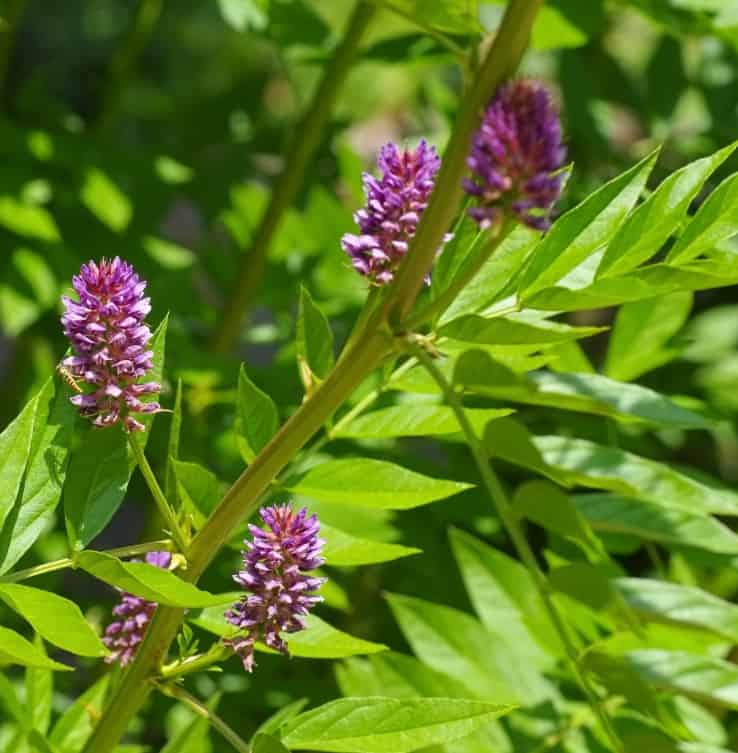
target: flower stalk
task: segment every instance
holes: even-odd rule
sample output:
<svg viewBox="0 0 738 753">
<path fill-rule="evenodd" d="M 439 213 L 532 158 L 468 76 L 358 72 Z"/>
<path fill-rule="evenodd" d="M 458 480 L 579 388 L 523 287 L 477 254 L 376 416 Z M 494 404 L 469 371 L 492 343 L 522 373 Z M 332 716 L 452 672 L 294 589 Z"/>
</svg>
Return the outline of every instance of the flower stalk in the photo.
<svg viewBox="0 0 738 753">
<path fill-rule="evenodd" d="M 474 91 L 465 100 L 429 205 L 421 221 L 410 251 L 401 265 L 397 276 L 387 288 L 388 298 L 366 321 L 345 355 L 312 395 L 302 404 L 232 486 L 192 541 L 186 553 L 188 568 L 180 574 L 186 581 L 195 582 L 240 524 L 253 515 L 263 493 L 303 446 L 310 440 L 367 376 L 397 347 L 387 319 L 403 319 L 411 309 L 459 205 L 465 162 L 472 136 L 481 119 L 482 108 L 500 82 L 514 71 L 522 55 L 534 20 L 543 0 L 511 0 L 493 45 L 478 75 Z M 144 702 L 184 616 L 184 609 L 163 606 L 157 609 L 135 660 L 126 671 L 120 685 L 84 748 L 85 753 L 110 753 L 118 743 L 132 718 Z M 249 297 L 240 286 L 226 315 L 227 328 L 218 335 L 216 346 L 224 350 L 236 339 L 243 311 L 248 307 Z"/>
</svg>

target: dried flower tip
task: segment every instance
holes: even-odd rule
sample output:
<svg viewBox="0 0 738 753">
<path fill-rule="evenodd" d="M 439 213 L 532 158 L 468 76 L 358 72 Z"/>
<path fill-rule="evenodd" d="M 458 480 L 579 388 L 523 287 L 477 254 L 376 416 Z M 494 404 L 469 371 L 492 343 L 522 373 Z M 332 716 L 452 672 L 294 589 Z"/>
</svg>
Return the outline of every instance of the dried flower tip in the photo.
<svg viewBox="0 0 738 753">
<path fill-rule="evenodd" d="M 533 228 L 544 230 L 549 227 L 551 210 L 560 195 L 564 177 L 560 172 L 567 152 L 562 144 L 560 119 L 546 88 L 539 83 L 527 80 L 518 80 L 503 85 L 492 98 L 484 114 L 481 126 L 475 137 L 471 154 L 467 161 L 473 177 L 464 181 L 464 190 L 478 201 L 468 213 L 484 228 L 488 227 L 506 211 L 512 211 L 521 222 Z"/>
<path fill-rule="evenodd" d="M 157 605 L 153 602 L 121 590 L 121 602 L 113 608 L 112 614 L 119 619 L 112 622 L 106 629 L 103 642 L 110 652 L 105 661 L 109 663 L 117 662 L 123 666 L 129 664 L 133 659 L 147 629 Z M 171 553 L 167 551 L 154 551 L 146 554 L 144 559 L 147 563 L 163 569 L 169 569 L 172 559 Z"/>
<path fill-rule="evenodd" d="M 104 259 L 97 265 L 93 260 L 82 266 L 79 275 L 73 277 L 73 286 L 80 300 L 76 302 L 65 295 L 62 299 L 65 309 L 61 320 L 64 331 L 75 353 L 61 362 L 59 370 L 65 380 L 79 393 L 69 398 L 83 416 L 90 418 L 96 426 L 105 427 L 121 421 L 127 432 L 146 430 L 144 425 L 133 415 L 154 413 L 160 410 L 158 402 L 142 402 L 142 396 L 158 393 L 162 387 L 156 382 L 138 383 L 152 368 L 153 353 L 147 348 L 152 333 L 144 321 L 150 310 L 150 300 L 143 295 L 147 283 L 140 279 L 131 265 L 116 257 L 110 261 Z M 94 388 L 89 392 L 83 392 L 78 380 Z"/>
<path fill-rule="evenodd" d="M 248 526 L 254 539 L 245 542 L 244 569 L 233 576 L 235 581 L 249 592 L 225 614 L 227 620 L 239 629 L 239 633 L 225 641 L 241 658 L 245 669 L 251 673 L 254 665 L 253 651 L 256 640 L 261 640 L 269 647 L 287 655 L 287 645 L 280 633 L 292 633 L 304 629 L 306 616 L 315 604 L 323 600 L 315 593 L 326 579 L 306 575 L 307 571 L 313 570 L 324 563 L 320 555 L 324 542 L 319 537 L 319 523 L 316 515 L 308 516 L 306 508 L 295 514 L 290 504 L 262 508 L 260 514 L 267 527 Z"/>
<path fill-rule="evenodd" d="M 361 231 L 359 235 L 345 234 L 341 242 L 342 248 L 348 253 L 355 269 L 376 285 L 383 285 L 391 281 L 416 232 L 419 221 L 427 205 L 441 161 L 434 148 L 422 139 L 414 151 L 405 150 L 401 152 L 395 144 L 389 143 L 381 148 L 378 159 L 378 166 L 383 174 L 379 179 L 365 172 L 363 180 L 367 201 L 366 207 L 355 212 L 354 218 Z"/>
</svg>

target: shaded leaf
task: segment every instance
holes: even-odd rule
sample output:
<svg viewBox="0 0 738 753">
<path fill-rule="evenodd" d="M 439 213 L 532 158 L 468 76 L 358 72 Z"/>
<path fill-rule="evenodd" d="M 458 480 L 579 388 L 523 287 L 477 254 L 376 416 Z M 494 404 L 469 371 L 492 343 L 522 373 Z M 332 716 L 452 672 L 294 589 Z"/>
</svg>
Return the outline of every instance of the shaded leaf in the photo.
<svg viewBox="0 0 738 753">
<path fill-rule="evenodd" d="M 36 667 L 44 669 L 63 670 L 71 671 L 72 667 L 59 663 L 48 658 L 44 652 L 36 647 L 16 632 L 7 628 L 0 626 L 0 663 L 18 664 L 31 667 Z"/>
<path fill-rule="evenodd" d="M 315 304 L 306 288 L 301 287 L 300 294 L 296 339 L 298 363 L 303 374 L 303 383 L 312 384 L 311 378 L 306 381 L 306 376 L 314 375 L 320 380 L 324 379 L 334 366 L 333 335 L 328 321 L 319 308 Z"/>
<path fill-rule="evenodd" d="M 277 409 L 272 399 L 255 385 L 249 378 L 242 363 L 239 374 L 237 408 L 237 426 L 239 450 L 245 462 L 250 463 L 278 430 L 279 424 Z"/>
<path fill-rule="evenodd" d="M 377 563 L 390 561 L 420 553 L 421 549 L 355 537 L 337 528 L 321 523 L 320 530 L 320 535 L 326 542 L 323 552 L 327 566 L 353 566 Z"/>
</svg>

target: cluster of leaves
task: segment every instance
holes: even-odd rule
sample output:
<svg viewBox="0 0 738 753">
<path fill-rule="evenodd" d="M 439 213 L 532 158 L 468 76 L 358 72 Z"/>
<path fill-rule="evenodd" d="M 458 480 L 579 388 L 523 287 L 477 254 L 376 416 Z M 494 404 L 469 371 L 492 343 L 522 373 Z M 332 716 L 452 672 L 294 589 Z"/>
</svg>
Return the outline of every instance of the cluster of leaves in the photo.
<svg viewBox="0 0 738 753">
<path fill-rule="evenodd" d="M 88 739 L 120 677 L 102 663 L 101 627 L 115 586 L 163 605 L 188 609 L 173 664 L 217 648 L 229 629 L 222 613 L 238 594 L 223 591 L 239 561 L 240 531 L 197 586 L 128 556 L 139 542 L 161 537 L 161 526 L 121 431 L 93 431 L 74 414 L 67 385 L 52 371 L 63 351 L 57 320 L 58 295 L 84 258 L 121 253 L 149 279 L 156 320 L 154 378 L 163 381 L 172 415 L 146 418 L 150 431 L 139 435 L 182 519 L 198 530 L 245 464 L 251 464 L 288 416 L 329 374 L 365 293 L 337 243 L 358 203 L 362 119 L 379 128 L 405 92 L 411 132 L 445 130 L 427 110 L 451 116 L 458 102 L 450 67 L 501 17 L 499 2 L 385 0 L 337 112 L 347 129 L 328 128 L 298 207 L 287 211 L 272 245 L 257 311 L 239 343 L 243 360 L 204 352 L 202 343 L 269 198 L 266 186 L 243 179 L 268 170 L 257 153 L 278 151 L 303 87 L 327 61 L 347 7 L 338 2 L 223 0 L 209 10 L 164 11 L 157 36 L 172 31 L 200 57 L 219 49 L 221 90 L 214 93 L 180 56 L 162 65 L 166 44 L 155 38 L 140 66 L 154 70 L 166 98 L 141 76 L 109 81 L 129 90 L 92 132 L 80 131 L 80 117 L 97 102 L 88 91 L 78 114 L 60 101 L 55 71 L 44 71 L 39 93 L 24 76 L 35 49 L 22 35 L 17 39 L 11 121 L 3 121 L 0 223 L 7 252 L 0 287 L 0 322 L 7 339 L 7 396 L 0 445 L 0 665 L 0 750 L 78 753 Z M 730 171 L 734 125 L 724 94 L 736 77 L 736 17 L 718 0 L 590 4 L 558 0 L 545 5 L 532 35 L 532 63 L 560 78 L 574 169 L 569 195 L 577 198 L 545 237 L 521 227 L 513 232 L 433 327 L 439 367 L 510 494 L 515 521 L 533 541 L 553 604 L 566 621 L 582 672 L 593 681 L 625 749 L 672 753 L 722 753 L 736 745 L 738 609 L 735 605 L 738 495 L 716 477 L 733 478 L 738 309 L 720 303 L 720 289 L 738 284 L 738 257 L 732 237 L 738 218 L 738 176 Z M 408 751 L 595 752 L 608 749 L 532 573 L 520 562 L 480 481 L 456 413 L 422 364 L 403 357 L 369 378 L 316 442 L 299 454 L 269 492 L 274 502 L 291 498 L 320 514 L 327 564 L 326 604 L 290 642 L 291 663 L 260 649 L 257 674 L 245 679 L 237 659 L 224 660 L 222 674 L 197 674 L 185 682 L 258 753 L 300 750 L 394 753 Z M 166 736 L 165 753 L 230 750 L 205 719 L 156 694 L 132 730 L 138 744 L 119 746 L 120 753 L 156 748 Z M 462 219 L 436 267 L 427 297 L 436 298 L 476 260 L 477 226 Z M 635 26 L 651 35 L 643 60 L 630 60 L 617 39 Z M 115 109 L 122 124 L 154 121 L 123 153 L 115 139 Z M 634 138 L 617 137 L 607 116 L 634 112 L 640 121 Z M 650 148 L 685 122 L 689 138 L 668 143 L 660 163 Z M 243 102 L 239 75 L 251 68 L 259 94 Z M 700 114 L 675 112 L 697 90 Z M 601 178 L 636 155 L 644 158 L 605 183 Z M 682 36 L 700 50 L 690 60 Z M 296 92 L 278 95 L 287 80 Z M 165 139 L 159 121 L 173 125 Z"/>
</svg>

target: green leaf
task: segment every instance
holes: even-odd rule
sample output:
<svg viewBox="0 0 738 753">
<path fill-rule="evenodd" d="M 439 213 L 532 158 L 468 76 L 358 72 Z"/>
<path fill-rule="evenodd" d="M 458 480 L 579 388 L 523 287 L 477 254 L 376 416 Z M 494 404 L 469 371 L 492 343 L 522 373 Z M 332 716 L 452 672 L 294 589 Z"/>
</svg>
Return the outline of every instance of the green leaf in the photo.
<svg viewBox="0 0 738 753">
<path fill-rule="evenodd" d="M 86 172 L 80 196 L 82 202 L 99 220 L 115 232 L 119 233 L 126 229 L 134 212 L 130 201 L 109 176 L 104 173 L 99 167 L 91 167 Z"/>
<path fill-rule="evenodd" d="M 59 749 L 60 753 L 79 753 L 89 738 L 102 713 L 111 675 L 107 673 L 77 698 L 64 712 L 56 722 L 49 736 L 49 741 Z"/>
<path fill-rule="evenodd" d="M 339 529 L 321 523 L 320 532 L 321 536 L 326 542 L 323 552 L 327 565 L 336 567 L 345 566 L 356 566 L 390 561 L 416 554 L 421 553 L 420 549 L 355 537 Z"/>
<path fill-rule="evenodd" d="M 615 491 L 654 502 L 666 508 L 694 513 L 710 513 L 730 515 L 738 515 L 738 495 L 725 488 L 710 486 L 677 472 L 665 465 L 627 452 L 616 447 L 602 446 L 587 440 L 553 436 L 535 437 L 534 442 L 547 464 L 568 474 L 574 480 L 582 485 Z"/>
<path fill-rule="evenodd" d="M 659 186 L 631 215 L 608 246 L 597 272 L 598 278 L 620 274 L 630 271 L 652 256 L 672 234 L 682 221 L 691 203 L 708 178 L 736 148 L 735 142 L 710 156 L 693 162 L 677 171 L 662 182 Z"/>
<path fill-rule="evenodd" d="M 54 686 L 53 672 L 49 669 L 28 667 L 25 673 L 26 704 L 31 713 L 30 726 L 36 729 L 45 736 L 49 728 L 51 717 Z M 36 635 L 35 645 L 39 650 L 43 650 L 43 641 Z"/>
<path fill-rule="evenodd" d="M 288 749 L 283 745 L 279 738 L 264 733 L 260 733 L 254 736 L 251 746 L 251 753 L 290 753 Z"/>
<path fill-rule="evenodd" d="M 720 659 L 680 652 L 647 649 L 627 653 L 622 658 L 625 664 L 632 669 L 641 677 L 661 689 L 674 693 L 682 694 L 702 702 L 732 709 L 738 709 L 738 667 L 734 664 Z"/>
<path fill-rule="evenodd" d="M 279 426 L 277 407 L 269 396 L 253 384 L 247 375 L 244 365 L 242 364 L 239 375 L 237 406 L 237 416 L 236 427 L 238 435 L 239 450 L 245 462 L 250 463 L 269 441 L 276 432 Z"/>
<path fill-rule="evenodd" d="M 187 724 L 168 740 L 165 746 L 161 749 L 160 753 L 200 753 L 210 750 L 209 736 L 210 726 L 209 719 L 193 712 L 191 716 L 191 721 Z M 206 705 L 210 711 L 215 712 L 222 697 L 220 692 L 210 696 Z M 114 753 L 118 753 L 117 749 Z"/>
<path fill-rule="evenodd" d="M 464 352 L 458 360 L 454 372 L 454 382 L 472 392 L 501 400 L 614 417 L 623 422 L 642 422 L 655 425 L 693 429 L 710 428 L 714 423 L 700 414 L 682 407 L 659 393 L 639 385 L 619 382 L 597 374 L 539 371 L 523 376 L 516 374 L 491 358 L 486 352 L 477 349 Z"/>
<path fill-rule="evenodd" d="M 627 382 L 672 360 L 680 352 L 675 348 L 669 348 L 665 345 L 685 324 L 692 306 L 693 297 L 690 292 L 678 292 L 673 294 L 626 304 L 619 308 L 609 342 L 604 369 L 608 377 Z"/>
<path fill-rule="evenodd" d="M 83 656 L 103 656 L 106 650 L 96 633 L 84 618 L 78 606 L 73 602 L 56 594 L 28 586 L 11 583 L 0 583 L 0 599 L 29 622 L 36 632 L 49 642 L 69 652 Z"/>
<path fill-rule="evenodd" d="M 174 460 L 171 465 L 176 478 L 178 494 L 185 509 L 193 515 L 197 528 L 201 525 L 210 513 L 215 509 L 225 490 L 226 486 L 211 471 L 196 463 Z"/>
<path fill-rule="evenodd" d="M 288 748 L 351 753 L 405 753 L 436 744 L 442 744 L 469 735 L 482 725 L 512 710 L 511 706 L 502 706 L 480 701 L 449 699 L 400 699 L 369 697 L 336 700 L 300 715 L 292 723 L 283 739 Z"/>
<path fill-rule="evenodd" d="M 178 270 L 187 269 L 193 266 L 197 260 L 197 255 L 189 249 L 176 243 L 151 236 L 148 236 L 143 239 L 143 246 L 149 257 L 166 270 Z"/>
<path fill-rule="evenodd" d="M 420 27 L 453 34 L 476 34 L 482 31 L 478 18 L 478 0 L 436 0 L 431 6 L 421 0 L 382 0 L 381 5 L 397 12 L 404 17 L 414 22 Z"/>
<path fill-rule="evenodd" d="M 707 198 L 669 252 L 666 258 L 668 262 L 683 262 L 696 258 L 738 232 L 738 174 L 734 174 L 725 179 Z"/>
<path fill-rule="evenodd" d="M 153 602 L 176 607 L 203 607 L 223 603 L 225 596 L 212 594 L 198 588 L 192 584 L 182 580 L 170 571 L 142 562 L 124 562 L 107 553 L 88 550 L 79 553 L 75 559 L 75 566 L 84 570 L 100 580 Z"/>
<path fill-rule="evenodd" d="M 332 436 L 358 438 L 383 438 L 409 436 L 429 436 L 453 434 L 461 431 L 456 417 L 452 409 L 446 406 L 419 403 L 417 404 L 405 404 L 377 410 L 357 417 L 334 432 Z M 476 430 L 480 433 L 489 421 L 511 414 L 509 409 L 470 409 L 465 410 L 468 418 Z"/>
<path fill-rule="evenodd" d="M 640 196 L 658 155 L 656 150 L 633 167 L 610 181 L 593 193 L 584 201 L 559 218 L 534 251 L 524 272 L 519 288 L 522 299 L 528 299 L 537 292 L 557 282 L 610 240 L 615 234 Z"/>
<path fill-rule="evenodd" d="M 333 349 L 333 335 L 328 321 L 319 308 L 315 304 L 306 288 L 301 287 L 300 293 L 296 343 L 298 362 L 301 372 L 314 375 L 320 380 L 324 379 L 332 369 L 335 361 Z M 312 384 L 311 378 L 306 384 Z"/>
<path fill-rule="evenodd" d="M 268 20 L 267 12 L 268 8 L 268 0 L 218 0 L 219 9 L 224 21 L 236 31 L 243 31 L 249 28 L 256 30 L 262 30 L 267 26 Z"/>
<path fill-rule="evenodd" d="M 62 240 L 58 228 L 51 214 L 45 209 L 39 206 L 23 203 L 13 197 L 5 195 L 0 197 L 0 225 L 17 234 L 52 243 Z"/>
<path fill-rule="evenodd" d="M 308 703 L 308 698 L 300 698 L 282 707 L 260 724 L 254 733 L 254 739 L 258 734 L 273 735 L 277 735 L 282 727 L 289 721 L 298 715 Z"/>
<path fill-rule="evenodd" d="M 513 277 L 521 268 L 525 260 L 539 242 L 540 234 L 520 224 L 501 244 L 468 284 L 462 290 L 440 319 L 441 323 L 449 322 L 463 315 L 482 311 L 495 302 L 504 292 Z M 445 250 L 441 257 L 445 257 Z"/>
<path fill-rule="evenodd" d="M 339 502 L 383 509 L 408 509 L 446 498 L 470 488 L 470 484 L 425 476 L 389 462 L 363 458 L 330 460 L 310 469 L 302 478 L 288 486 L 289 491 L 323 502 Z"/>
<path fill-rule="evenodd" d="M 4 430 L 0 436 L 0 456 L 4 460 L 0 466 L 0 526 L 1 528 L 12 509 L 23 481 L 27 465 L 36 418 L 43 392 L 53 391 L 53 386 L 50 379 L 41 393 L 37 395 L 28 402 L 21 412 Z"/>
<path fill-rule="evenodd" d="M 734 643 L 738 643 L 738 607 L 699 588 L 643 578 L 619 578 L 614 581 L 614 585 L 631 608 L 638 614 L 651 621 L 693 626 L 708 630 L 729 640 Z"/>
<path fill-rule="evenodd" d="M 16 632 L 7 628 L 0 626 L 0 663 L 17 664 L 45 669 L 62 670 L 72 671 L 72 667 L 59 663 L 48 658 L 44 652 L 36 647 Z"/>
<path fill-rule="evenodd" d="M 182 380 L 178 379 L 177 386 L 170 427 L 167 450 L 167 459 L 165 473 L 165 484 L 164 489 L 165 497 L 175 503 L 177 503 L 176 487 L 177 483 L 174 471 L 174 461 L 179 460 L 179 450 L 181 434 L 182 418 L 182 401 L 183 393 Z"/>
<path fill-rule="evenodd" d="M 529 571 L 518 561 L 460 530 L 451 529 L 450 539 L 454 555 L 474 610 L 488 629 L 494 629 L 499 625 L 501 616 L 525 651 L 532 656 L 536 655 L 536 645 L 543 647 L 551 654 L 561 656 L 563 651 L 557 632 L 547 616 L 543 602 Z M 539 666 L 544 667 L 554 660 L 541 656 Z"/>
<path fill-rule="evenodd" d="M 119 424 L 102 429 L 92 427 L 85 423 L 82 427 L 82 441 L 73 453 L 64 490 L 64 505 L 69 542 L 73 550 L 81 550 L 104 529 L 122 502 L 136 462 L 133 452 L 128 445 L 127 436 Z M 145 379 L 158 382 L 162 381 L 166 335 L 168 320 L 167 316 L 156 329 L 150 342 L 150 347 L 154 354 L 153 367 Z M 139 420 L 146 426 L 146 430 L 131 436 L 131 441 L 138 442 L 141 449 L 145 449 L 154 415 L 140 415 Z"/>
<path fill-rule="evenodd" d="M 559 0 L 556 4 L 544 5 L 536 19 L 531 34 L 531 45 L 534 50 L 544 51 L 554 49 L 579 47 L 585 45 L 590 37 L 598 33 L 603 25 L 604 14 L 599 3 L 589 3 L 582 5 L 576 0 Z"/>
<path fill-rule="evenodd" d="M 520 703 L 534 705 L 550 696 L 551 690 L 535 665 L 540 663 L 542 652 L 536 647 L 533 654 L 528 654 L 531 644 L 518 643 L 514 629 L 519 620 L 506 620 L 507 614 L 499 612 L 495 626 L 485 627 L 470 615 L 450 607 L 403 595 L 389 594 L 387 598 L 393 613 L 407 641 L 421 661 L 455 678 L 466 686 L 474 696 L 500 703 Z"/>
<path fill-rule="evenodd" d="M 39 393 L 31 443 L 21 490 L 13 500 L 13 506 L 0 533 L 0 574 L 7 572 L 28 550 L 49 524 L 60 499 L 67 471 L 70 440 L 76 412 L 60 382 L 49 380 Z"/>
<path fill-rule="evenodd" d="M 308 615 L 306 619 L 306 628 L 300 632 L 286 636 L 290 653 L 294 657 L 328 659 L 335 659 L 378 652 L 388 649 L 385 645 L 364 640 L 350 635 L 333 627 L 315 615 Z M 244 597 L 243 592 L 234 592 L 230 594 L 221 594 L 219 606 L 209 607 L 189 614 L 188 619 L 195 625 L 216 635 L 223 636 L 230 636 L 238 632 L 225 618 L 224 614 L 232 604 Z M 257 649 L 266 652 L 273 652 L 261 644 L 257 644 Z"/>
<path fill-rule="evenodd" d="M 577 508 L 594 530 L 606 533 L 624 534 L 682 549 L 699 549 L 717 554 L 738 555 L 738 535 L 718 520 L 699 513 L 667 508 L 660 503 L 613 494 L 583 494 L 573 496 L 572 499 Z"/>
<path fill-rule="evenodd" d="M 524 517 L 578 545 L 590 561 L 594 562 L 607 559 L 607 555 L 601 543 L 593 533 L 590 527 L 566 494 L 549 482 L 540 480 L 523 483 L 516 491 L 513 502 L 515 515 Z"/>
<path fill-rule="evenodd" d="M 64 489 L 64 505 L 69 542 L 72 550 L 80 550 L 104 529 L 122 502 L 132 473 L 132 467 L 129 461 L 127 436 L 119 425 L 103 429 L 97 429 L 84 426 L 82 442 L 73 452 Z"/>
<path fill-rule="evenodd" d="M 14 337 L 19 335 L 41 317 L 44 312 L 56 304 L 58 297 L 58 286 L 48 259 L 43 255 L 24 247 L 16 247 L 11 253 L 4 279 L 0 285 L 0 324 L 7 335 Z"/>
<path fill-rule="evenodd" d="M 728 265 L 720 260 L 709 259 L 702 261 L 698 260 L 682 267 L 674 267 L 666 264 L 656 263 L 621 276 L 602 278 L 591 283 L 587 282 L 582 286 L 557 286 L 544 289 L 532 296 L 525 304 L 530 308 L 560 312 L 592 309 L 608 307 L 683 291 L 693 291 L 734 285 L 738 280 L 738 271 L 733 258 Z"/>
<path fill-rule="evenodd" d="M 11 718 L 16 721 L 22 730 L 29 730 L 32 726 L 28 713 L 28 709 L 27 705 L 22 705 L 19 700 L 13 684 L 5 673 L 0 673 L 0 710 L 6 712 L 8 721 Z"/>
<path fill-rule="evenodd" d="M 495 318 L 489 319 L 474 315 L 467 315 L 454 320 L 440 329 L 439 334 L 460 341 L 480 344 L 499 345 L 541 345 L 564 342 L 594 335 L 606 331 L 605 327 L 574 327 L 561 323 L 541 319 L 533 322 L 518 318 Z"/>
</svg>

